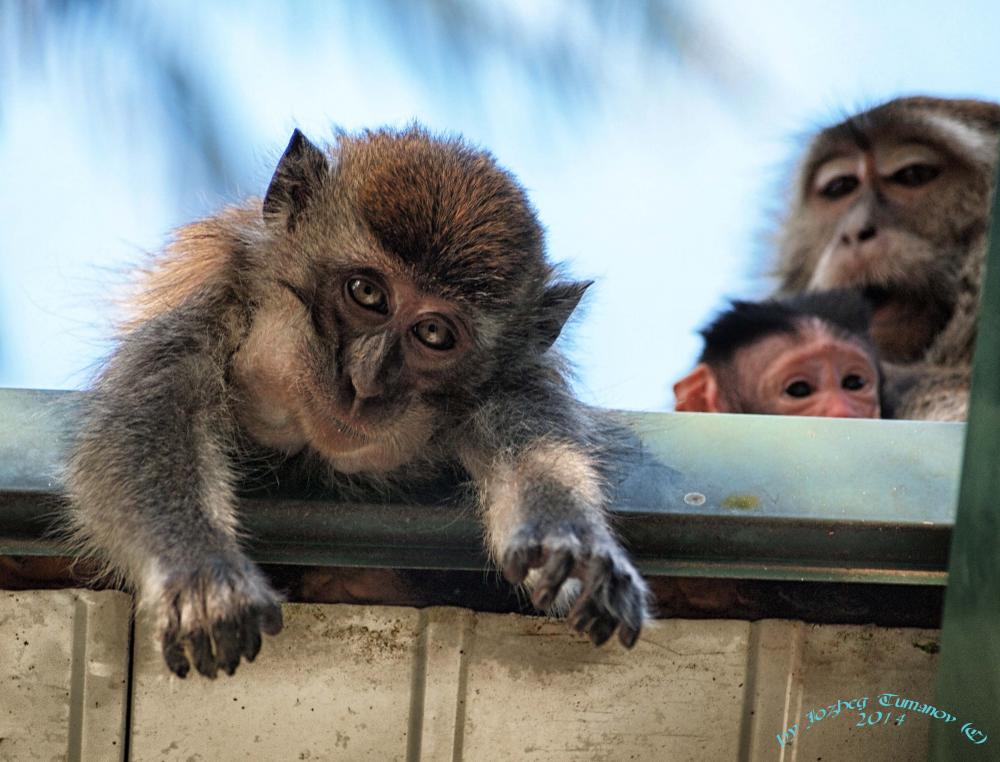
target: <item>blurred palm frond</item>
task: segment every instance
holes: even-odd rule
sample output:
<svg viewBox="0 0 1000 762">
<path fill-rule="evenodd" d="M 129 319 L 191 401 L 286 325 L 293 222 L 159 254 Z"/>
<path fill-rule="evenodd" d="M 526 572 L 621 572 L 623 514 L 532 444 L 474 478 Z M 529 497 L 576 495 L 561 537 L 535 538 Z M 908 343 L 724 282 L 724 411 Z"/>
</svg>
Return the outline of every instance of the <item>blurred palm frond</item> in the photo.
<svg viewBox="0 0 1000 762">
<path fill-rule="evenodd" d="M 308 34 L 334 11 L 377 24 L 432 88 L 445 80 L 477 84 L 488 78 L 496 66 L 516 70 L 536 86 L 539 97 L 564 106 L 555 112 L 571 120 L 578 109 L 598 101 L 613 84 L 607 74 L 626 43 L 634 56 L 655 68 L 665 62 L 687 66 L 730 93 L 745 89 L 728 54 L 678 0 L 571 0 L 547 4 L 492 3 L 485 0 L 379 0 L 333 5 L 318 1 L 276 5 L 234 3 L 227 9 L 246 15 L 262 10 L 285 17 L 292 35 Z M 45 82 L 63 68 L 82 80 L 81 95 L 101 104 L 87 103 L 90 114 L 100 131 L 129 136 L 123 126 L 156 123 L 171 142 L 172 169 L 182 192 L 192 187 L 215 194 L 246 179 L 240 160 L 249 150 L 239 142 L 247 137 L 228 108 L 224 83 L 216 79 L 217 60 L 209 40 L 199 38 L 193 5 L 166 6 L 135 0 L 25 0 L 0 3 L 0 130 L 10 91 L 20 81 Z M 153 98 L 137 99 L 137 90 Z"/>
</svg>

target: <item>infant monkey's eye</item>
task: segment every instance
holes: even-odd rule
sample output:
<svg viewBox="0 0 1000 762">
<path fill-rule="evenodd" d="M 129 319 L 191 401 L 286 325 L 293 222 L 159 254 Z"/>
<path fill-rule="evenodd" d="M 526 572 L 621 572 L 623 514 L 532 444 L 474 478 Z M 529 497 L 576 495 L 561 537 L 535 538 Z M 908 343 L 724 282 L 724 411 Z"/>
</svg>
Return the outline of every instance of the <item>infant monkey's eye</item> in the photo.
<svg viewBox="0 0 1000 762">
<path fill-rule="evenodd" d="M 420 342 L 431 349 L 440 350 L 447 350 L 455 347 L 456 341 L 454 333 L 448 325 L 441 318 L 426 318 L 413 326 L 413 332 Z"/>
<path fill-rule="evenodd" d="M 843 389 L 853 391 L 859 390 L 865 387 L 866 383 L 864 379 L 860 376 L 855 374 L 851 374 L 844 377 L 841 384 Z"/>
<path fill-rule="evenodd" d="M 785 393 L 792 397 L 799 398 L 805 398 L 812 394 L 813 390 L 810 384 L 807 382 L 799 380 L 791 383 L 785 389 Z"/>
<path fill-rule="evenodd" d="M 347 283 L 347 290 L 352 300 L 363 308 L 384 314 L 388 313 L 388 302 L 384 290 L 369 279 L 360 276 L 349 279 Z"/>
</svg>

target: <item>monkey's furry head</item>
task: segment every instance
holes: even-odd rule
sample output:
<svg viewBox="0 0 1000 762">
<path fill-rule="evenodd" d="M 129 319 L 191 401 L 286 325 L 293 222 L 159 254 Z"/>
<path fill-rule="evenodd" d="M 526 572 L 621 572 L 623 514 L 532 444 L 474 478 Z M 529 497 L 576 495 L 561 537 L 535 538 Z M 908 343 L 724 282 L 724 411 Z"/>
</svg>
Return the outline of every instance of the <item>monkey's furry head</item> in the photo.
<svg viewBox="0 0 1000 762">
<path fill-rule="evenodd" d="M 321 150 L 296 129 L 274 175 L 262 206 L 270 228 L 278 232 L 273 242 L 279 249 L 294 248 L 288 259 L 307 259 L 318 271 L 334 266 L 382 266 L 404 274 L 423 290 L 485 312 L 503 316 L 519 313 L 531 324 L 528 333 L 536 333 L 539 344 L 549 346 L 590 283 L 554 284 L 555 270 L 545 259 L 543 230 L 521 185 L 487 153 L 456 138 L 437 138 L 418 125 L 401 130 L 368 130 L 355 135 L 341 131 L 327 153 Z"/>
<path fill-rule="evenodd" d="M 295 419 L 327 422 L 305 437 L 343 472 L 378 466 L 389 469 L 413 459 L 434 434 L 457 426 L 497 389 L 517 389 L 528 377 L 562 385 L 561 362 L 550 348 L 590 283 L 557 282 L 554 267 L 545 260 L 542 229 L 521 185 L 488 154 L 455 138 L 437 138 L 419 126 L 340 134 L 326 152 L 295 131 L 278 164 L 247 246 L 245 267 L 255 273 L 243 279 L 254 292 L 242 300 L 257 307 L 253 325 L 283 326 L 284 343 L 297 347 L 283 361 L 272 356 L 243 363 L 258 376 L 268 375 L 270 387 L 293 389 L 284 402 Z M 298 302 L 279 318 L 272 315 L 292 295 Z"/>
<path fill-rule="evenodd" d="M 704 340 L 704 348 L 699 360 L 717 367 L 729 363 L 736 351 L 774 334 L 796 334 L 808 318 L 818 318 L 837 336 L 870 346 L 872 342 L 870 335 L 871 305 L 861 292 L 851 289 L 830 291 L 812 292 L 759 302 L 737 300 L 700 332 Z"/>
<path fill-rule="evenodd" d="M 780 248 L 777 271 L 783 293 L 850 287 L 864 288 L 876 302 L 873 333 L 884 358 L 905 363 L 921 358 L 940 337 L 954 333 L 946 328 L 960 310 L 960 294 L 977 289 L 1000 129 L 1000 105 L 981 101 L 910 97 L 896 99 L 848 118 L 817 133 L 802 159 L 793 185 L 790 208 L 777 240 Z"/>
<path fill-rule="evenodd" d="M 327 155 L 296 130 L 274 176 L 264 202 L 265 217 L 279 220 L 289 232 L 312 223 L 321 235 L 332 232 L 331 225 L 348 216 L 357 225 L 353 232 L 366 238 L 367 256 L 374 251 L 393 257 L 429 287 L 453 298 L 473 300 L 482 307 L 499 306 L 518 298 L 527 285 L 544 280 L 549 271 L 543 255 L 543 231 L 523 189 L 509 172 L 499 167 L 491 155 L 456 138 L 436 138 L 418 125 L 402 130 L 370 130 L 354 135 L 341 131 Z"/>
</svg>

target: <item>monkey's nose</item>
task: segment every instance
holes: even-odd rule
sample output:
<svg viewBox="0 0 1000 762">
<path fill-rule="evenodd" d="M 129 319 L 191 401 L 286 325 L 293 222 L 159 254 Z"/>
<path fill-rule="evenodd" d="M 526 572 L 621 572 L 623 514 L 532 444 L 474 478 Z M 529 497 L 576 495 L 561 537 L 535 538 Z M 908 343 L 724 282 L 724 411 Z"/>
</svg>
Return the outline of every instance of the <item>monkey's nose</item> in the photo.
<svg viewBox="0 0 1000 762">
<path fill-rule="evenodd" d="M 868 225 L 859 232 L 857 237 L 859 242 L 863 242 L 871 239 L 875 237 L 877 232 L 875 225 Z"/>
<path fill-rule="evenodd" d="M 371 399 L 380 396 L 383 390 L 381 384 L 377 381 L 373 379 L 362 379 L 352 376 L 350 382 L 355 402 Z"/>
<path fill-rule="evenodd" d="M 382 384 L 374 378 L 366 378 L 362 376 L 350 376 L 348 388 L 350 412 L 353 417 L 360 417 L 365 406 L 381 396 L 384 390 Z"/>
<path fill-rule="evenodd" d="M 855 232 L 846 232 L 841 237 L 841 242 L 845 245 L 849 246 L 866 242 L 875 238 L 877 234 L 877 229 L 875 225 L 871 224 L 867 224 Z"/>
<path fill-rule="evenodd" d="M 822 410 L 815 414 L 823 417 L 846 418 L 867 417 L 858 404 L 846 394 L 839 392 L 834 392 L 828 396 Z"/>
</svg>

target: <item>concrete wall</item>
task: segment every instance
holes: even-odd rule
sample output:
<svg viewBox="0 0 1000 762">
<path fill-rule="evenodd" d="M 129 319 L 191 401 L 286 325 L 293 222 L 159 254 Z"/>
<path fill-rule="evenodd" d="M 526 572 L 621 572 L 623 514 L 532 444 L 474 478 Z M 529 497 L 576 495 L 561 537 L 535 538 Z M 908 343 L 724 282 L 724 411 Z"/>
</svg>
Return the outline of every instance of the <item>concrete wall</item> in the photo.
<svg viewBox="0 0 1000 762">
<path fill-rule="evenodd" d="M 178 680 L 167 672 L 145 621 L 139 620 L 130 652 L 128 598 L 112 591 L 0 592 L 0 760 L 43 759 L 114 760 L 126 749 L 125 706 L 131 700 L 129 754 L 135 760 L 811 760 L 916 760 L 924 758 L 931 718 L 912 711 L 897 725 L 899 710 L 875 706 L 881 692 L 933 703 L 937 631 L 809 624 L 791 621 L 658 621 L 650 627 L 632 653 L 613 645 L 597 650 L 554 620 L 441 608 L 428 609 L 286 604 L 284 632 L 266 641 L 257 662 L 241 666 L 234 678 Z M 895 712 L 869 727 L 857 708 L 861 697 L 868 697 L 866 712 Z M 798 723 L 794 737 L 784 731 Z"/>
</svg>

